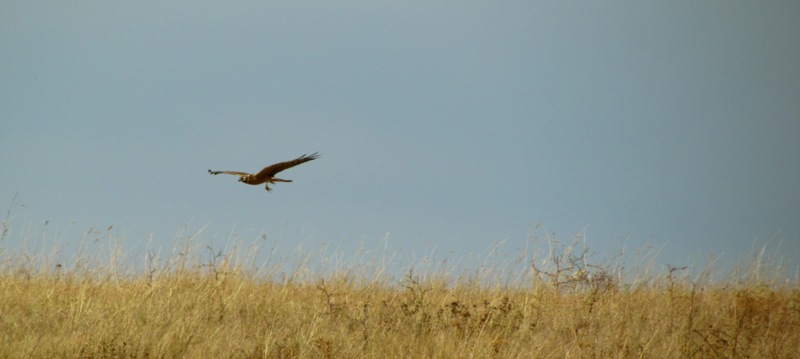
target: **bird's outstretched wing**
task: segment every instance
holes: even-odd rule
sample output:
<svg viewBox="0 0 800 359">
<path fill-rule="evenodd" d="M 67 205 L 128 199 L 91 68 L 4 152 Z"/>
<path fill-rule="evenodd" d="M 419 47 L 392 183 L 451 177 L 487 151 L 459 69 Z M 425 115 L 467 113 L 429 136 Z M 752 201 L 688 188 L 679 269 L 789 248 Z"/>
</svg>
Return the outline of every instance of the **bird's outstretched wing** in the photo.
<svg viewBox="0 0 800 359">
<path fill-rule="evenodd" d="M 249 173 L 232 171 L 213 171 L 209 169 L 208 172 L 213 175 L 222 174 L 226 174 L 242 176 L 249 175 Z"/>
<path fill-rule="evenodd" d="M 303 155 L 293 160 L 277 163 L 264 168 L 256 175 L 256 179 L 261 180 L 268 179 L 274 177 L 278 173 L 289 168 L 293 167 L 298 165 L 318 158 L 319 156 L 318 151 L 310 155 Z"/>
</svg>

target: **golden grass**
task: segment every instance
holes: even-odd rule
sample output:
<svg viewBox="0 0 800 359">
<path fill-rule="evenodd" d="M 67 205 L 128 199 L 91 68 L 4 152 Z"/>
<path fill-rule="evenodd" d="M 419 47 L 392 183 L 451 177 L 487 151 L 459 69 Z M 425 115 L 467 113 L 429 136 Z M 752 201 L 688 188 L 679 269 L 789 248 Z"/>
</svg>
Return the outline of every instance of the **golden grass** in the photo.
<svg viewBox="0 0 800 359">
<path fill-rule="evenodd" d="M 490 358 L 800 358 L 800 290 L 794 285 L 774 285 L 778 282 L 750 279 L 705 284 L 676 275 L 682 271 L 675 268 L 631 286 L 593 265 L 581 268 L 596 275 L 593 280 L 575 273 L 575 256 L 556 266 L 539 266 L 517 283 L 502 285 L 440 275 L 416 275 L 411 271 L 395 280 L 379 270 L 342 270 L 308 275 L 303 279 L 267 275 L 233 260 L 236 250 L 216 261 L 185 260 L 183 251 L 160 267 L 138 274 L 120 275 L 113 264 L 74 265 L 72 269 L 37 266 L 8 260 L 0 275 L 0 358 Z"/>
</svg>

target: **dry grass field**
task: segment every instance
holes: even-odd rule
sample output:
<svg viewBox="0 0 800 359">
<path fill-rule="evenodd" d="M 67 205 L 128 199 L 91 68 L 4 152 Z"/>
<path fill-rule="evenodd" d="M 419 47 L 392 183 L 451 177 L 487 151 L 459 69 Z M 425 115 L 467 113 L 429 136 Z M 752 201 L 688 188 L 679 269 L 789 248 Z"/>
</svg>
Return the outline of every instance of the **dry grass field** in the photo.
<svg viewBox="0 0 800 359">
<path fill-rule="evenodd" d="M 98 257 L 83 254 L 63 265 L 51 255 L 36 256 L 3 251 L 0 272 L 0 358 L 796 358 L 800 357 L 800 293 L 795 280 L 765 274 L 760 258 L 729 280 L 705 281 L 702 276 L 691 276 L 685 268 L 668 267 L 661 273 L 644 273 L 627 281 L 615 270 L 589 264 L 574 243 L 527 264 L 528 271 L 509 281 L 491 281 L 491 275 L 470 277 L 410 271 L 395 278 L 385 273 L 380 265 L 323 271 L 299 266 L 287 274 L 257 266 L 239 248 L 205 257 L 191 255 L 192 243 L 186 243 L 163 262 L 151 257 L 145 270 L 125 272 L 114 256 Z"/>
</svg>

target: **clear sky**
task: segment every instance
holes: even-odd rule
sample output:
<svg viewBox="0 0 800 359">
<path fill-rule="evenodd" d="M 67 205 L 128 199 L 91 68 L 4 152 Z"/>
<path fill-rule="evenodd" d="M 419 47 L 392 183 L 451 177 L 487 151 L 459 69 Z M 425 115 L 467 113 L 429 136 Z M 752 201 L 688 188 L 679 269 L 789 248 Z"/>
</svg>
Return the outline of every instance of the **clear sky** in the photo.
<svg viewBox="0 0 800 359">
<path fill-rule="evenodd" d="M 206 225 L 200 240 L 221 242 L 232 233 L 246 242 L 263 234 L 285 248 L 330 244 L 346 253 L 361 246 L 378 257 L 387 249 L 417 256 L 433 251 L 446 258 L 487 252 L 500 240 L 509 253 L 528 246 L 531 233 L 553 233 L 564 241 L 585 230 L 587 244 L 594 252 L 613 254 L 621 248 L 660 248 L 659 259 L 675 265 L 703 263 L 711 256 L 733 263 L 762 245 L 779 246 L 786 262 L 800 264 L 800 1 L 620 1 L 616 2 L 278 1 L 3 1 L 0 5 L 0 207 L 5 212 L 16 196 L 7 248 L 30 233 L 61 239 L 66 247 L 73 246 L 85 230 L 110 227 L 135 251 L 148 241 L 169 249 L 181 228 L 193 233 Z M 236 182 L 236 176 L 208 176 L 207 169 L 255 172 L 269 164 L 317 151 L 323 157 L 280 174 L 295 182 L 275 184 L 273 192 Z"/>
</svg>

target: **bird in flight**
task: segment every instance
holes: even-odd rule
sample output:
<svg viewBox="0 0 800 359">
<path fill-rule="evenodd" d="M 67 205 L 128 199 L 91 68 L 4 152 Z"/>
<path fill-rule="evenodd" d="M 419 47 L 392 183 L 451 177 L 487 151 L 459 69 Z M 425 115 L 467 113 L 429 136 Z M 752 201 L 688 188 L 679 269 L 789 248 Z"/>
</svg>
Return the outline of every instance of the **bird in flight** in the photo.
<svg viewBox="0 0 800 359">
<path fill-rule="evenodd" d="M 292 182 L 292 180 L 281 179 L 274 176 L 280 172 L 287 169 L 315 159 L 319 158 L 318 151 L 310 155 L 303 155 L 293 160 L 277 163 L 266 167 L 256 174 L 251 174 L 243 172 L 229 171 L 213 171 L 209 169 L 208 172 L 213 175 L 222 174 L 228 174 L 241 176 L 238 181 L 241 182 L 252 185 L 257 185 L 266 183 L 266 190 L 269 191 L 273 190 L 269 186 L 270 183 L 274 184 L 276 182 Z"/>
</svg>

